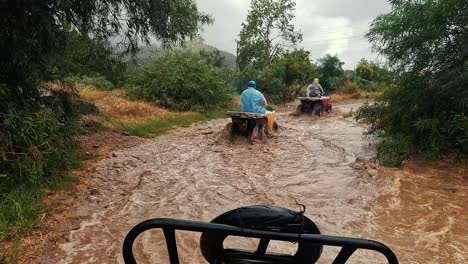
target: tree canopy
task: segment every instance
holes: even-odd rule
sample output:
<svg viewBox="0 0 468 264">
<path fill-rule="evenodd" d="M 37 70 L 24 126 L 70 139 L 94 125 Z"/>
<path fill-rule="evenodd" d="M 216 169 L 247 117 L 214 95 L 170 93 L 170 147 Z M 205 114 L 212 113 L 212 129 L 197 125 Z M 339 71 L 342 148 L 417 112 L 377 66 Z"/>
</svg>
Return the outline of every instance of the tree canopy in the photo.
<svg viewBox="0 0 468 264">
<path fill-rule="evenodd" d="M 320 81 L 325 90 L 334 91 L 336 88 L 336 79 L 344 75 L 344 71 L 341 67 L 345 64 L 338 58 L 337 54 L 333 56 L 327 53 L 324 57 L 320 58 L 318 62 L 319 66 L 319 71 Z"/>
<path fill-rule="evenodd" d="M 358 64 L 355 71 L 357 75 L 358 76 L 363 79 L 369 81 L 373 79 L 374 74 L 374 70 L 372 66 L 364 59 L 362 59 Z"/>
<path fill-rule="evenodd" d="M 371 125 L 370 133 L 377 134 L 381 140 L 379 153 L 386 156 L 390 164 L 399 164 L 409 153 L 422 151 L 436 157 L 451 152 L 468 153 L 468 51 L 466 43 L 468 36 L 468 0 L 447 0 L 441 1 L 429 0 L 413 1 L 391 0 L 392 10 L 388 13 L 380 16 L 375 19 L 367 36 L 373 44 L 374 49 L 387 58 L 394 71 L 394 75 L 399 82 L 389 87 L 374 105 L 369 105 L 360 110 L 359 117 L 370 121 Z"/>
<path fill-rule="evenodd" d="M 270 65 L 272 61 L 276 59 L 284 53 L 285 47 L 288 43 L 292 45 L 302 40 L 302 34 L 295 30 L 294 26 L 291 22 L 294 17 L 293 11 L 295 10 L 296 3 L 291 0 L 253 0 L 245 23 L 242 24 L 242 28 L 239 37 L 238 64 L 241 71 L 250 66 L 261 68 Z"/>
<path fill-rule="evenodd" d="M 297 50 L 286 52 L 283 57 L 276 61 L 273 67 L 272 75 L 280 80 L 279 83 L 280 94 L 284 104 L 288 101 L 293 101 L 300 93 L 304 85 L 308 84 L 317 72 L 317 66 L 312 63 L 309 58 L 310 53 L 302 49 L 301 50 Z"/>
<path fill-rule="evenodd" d="M 124 52 L 131 52 L 137 50 L 140 42 L 149 42 L 151 35 L 165 44 L 181 41 L 193 36 L 202 24 L 210 23 L 212 19 L 207 15 L 199 12 L 194 0 L 174 0 L 170 1 L 158 0 L 127 0 L 89 1 L 85 0 L 69 1 L 46 0 L 42 1 L 12 0 L 0 2 L 0 66 L 2 70 L 0 74 L 0 83 L 6 84 L 11 91 L 24 98 L 37 96 L 37 83 L 49 77 L 51 70 L 48 63 L 50 56 L 59 53 L 64 46 L 67 30 L 76 31 L 83 35 L 87 35 L 96 40 L 107 43 L 111 41 Z"/>
<path fill-rule="evenodd" d="M 128 92 L 131 98 L 155 102 L 162 106 L 172 109 L 179 110 L 189 110 L 193 111 L 200 110 L 205 111 L 216 107 L 225 105 L 231 102 L 233 90 L 224 76 L 222 70 L 214 65 L 212 60 L 204 54 L 196 51 L 182 49 L 178 49 L 173 51 L 162 51 L 157 54 L 150 60 L 136 69 L 131 75 L 130 83 L 135 86 Z"/>
<path fill-rule="evenodd" d="M 198 11 L 195 0 L 36 0 L 2 0 L 0 4 L 0 205 L 11 204 L 12 208 L 23 205 L 8 197 L 10 192 L 14 196 L 16 191 L 57 181 L 78 162 L 78 155 L 74 137 L 79 131 L 76 125 L 84 103 L 78 98 L 75 87 L 70 83 L 60 81 L 68 75 L 103 75 L 114 82 L 119 82 L 120 62 L 114 53 L 131 53 L 137 50 L 140 43 L 148 43 L 150 39 L 156 39 L 165 45 L 182 41 L 195 35 L 201 25 L 213 21 L 209 16 Z M 11 222 L 8 218 L 2 218 L 0 226 L 9 228 L 10 223 L 23 222 L 23 213 L 15 213 L 15 218 Z M 3 228 L 0 232 L 0 243 L 5 237 L 11 237 L 9 231 L 5 233 Z M 107 82 L 102 76 L 98 76 L 99 81 Z M 4 259 L 0 253 L 0 263 Z"/>
</svg>

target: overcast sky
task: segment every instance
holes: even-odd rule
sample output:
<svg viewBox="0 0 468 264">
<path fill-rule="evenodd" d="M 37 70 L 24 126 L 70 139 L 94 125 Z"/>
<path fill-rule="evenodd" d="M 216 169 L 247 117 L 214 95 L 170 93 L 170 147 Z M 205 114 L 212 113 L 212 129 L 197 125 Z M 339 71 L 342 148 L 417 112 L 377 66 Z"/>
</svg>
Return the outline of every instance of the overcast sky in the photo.
<svg viewBox="0 0 468 264">
<path fill-rule="evenodd" d="M 344 69 L 353 69 L 361 58 L 375 59 L 376 55 L 371 53 L 369 45 L 364 36 L 368 29 L 371 21 L 378 15 L 389 11 L 390 6 L 386 0 L 296 0 L 295 18 L 294 23 L 297 29 L 303 33 L 304 37 L 303 42 L 298 47 L 302 47 L 311 52 L 311 57 L 314 61 L 327 53 L 336 54 L 345 62 Z M 241 28 L 241 24 L 246 18 L 250 4 L 250 0 L 197 0 L 200 11 L 213 15 L 215 21 L 213 25 L 206 26 L 202 34 L 207 44 L 236 54 L 236 40 Z"/>
</svg>

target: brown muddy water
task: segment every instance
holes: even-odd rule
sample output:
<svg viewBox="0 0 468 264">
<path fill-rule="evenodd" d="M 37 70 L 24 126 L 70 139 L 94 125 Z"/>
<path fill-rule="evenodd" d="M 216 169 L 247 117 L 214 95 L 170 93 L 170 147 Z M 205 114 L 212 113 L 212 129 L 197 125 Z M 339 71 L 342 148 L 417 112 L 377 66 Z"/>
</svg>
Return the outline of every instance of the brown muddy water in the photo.
<svg viewBox="0 0 468 264">
<path fill-rule="evenodd" d="M 317 223 L 323 234 L 358 237 L 377 240 L 387 244 L 395 251 L 401 263 L 468 263 L 468 184 L 464 170 L 446 169 L 444 165 L 428 167 L 414 163 L 401 170 L 378 167 L 372 160 L 375 155 L 371 142 L 362 136 L 365 128 L 352 120 L 336 113 L 320 118 L 305 116 L 296 117 L 283 112 L 278 116 L 279 130 L 266 144 L 250 145 L 240 138 L 232 144 L 224 139 L 221 131 L 228 120 L 216 120 L 203 125 L 180 129 L 172 133 L 119 152 L 113 157 L 99 163 L 90 183 L 96 189 L 85 199 L 76 201 L 76 205 L 64 217 L 81 218 L 81 224 L 66 232 L 65 239 L 58 241 L 55 249 L 29 261 L 33 263 L 122 263 L 121 248 L 124 237 L 133 226 L 147 219 L 162 217 L 209 221 L 223 212 L 243 206 L 259 204 L 280 206 L 299 210 L 296 201 L 307 206 L 306 215 Z M 140 263 L 168 263 L 162 231 L 150 231 L 142 235 L 136 242 L 135 250 Z M 199 234 L 178 233 L 179 251 L 182 263 L 204 263 L 198 246 Z M 379 254 L 358 251 L 348 263 L 386 263 Z M 338 252 L 337 248 L 326 248 L 319 263 L 329 263 Z M 243 248 L 254 248 L 254 241 L 233 239 L 226 243 Z M 271 251 L 292 252 L 295 244 L 272 244 Z M 357 105 L 343 105 L 340 112 L 346 112 Z"/>
</svg>

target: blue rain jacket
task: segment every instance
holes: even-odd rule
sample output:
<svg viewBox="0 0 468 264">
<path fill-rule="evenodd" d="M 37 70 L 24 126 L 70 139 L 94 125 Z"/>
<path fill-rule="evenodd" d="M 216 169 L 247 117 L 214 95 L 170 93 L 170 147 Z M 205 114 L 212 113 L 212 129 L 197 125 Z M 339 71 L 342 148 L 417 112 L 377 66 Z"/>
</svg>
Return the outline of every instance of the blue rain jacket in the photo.
<svg viewBox="0 0 468 264">
<path fill-rule="evenodd" d="M 257 90 L 253 88 L 249 88 L 245 90 L 244 90 L 241 96 L 242 113 L 243 112 L 258 113 L 262 114 L 266 114 L 266 100 L 262 93 Z"/>
</svg>

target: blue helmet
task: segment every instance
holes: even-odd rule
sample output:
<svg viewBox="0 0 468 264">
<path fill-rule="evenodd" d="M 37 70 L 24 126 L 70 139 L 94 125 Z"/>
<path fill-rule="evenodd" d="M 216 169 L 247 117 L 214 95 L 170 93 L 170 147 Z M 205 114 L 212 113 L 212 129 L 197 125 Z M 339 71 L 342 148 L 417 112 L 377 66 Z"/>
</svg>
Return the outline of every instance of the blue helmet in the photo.
<svg viewBox="0 0 468 264">
<path fill-rule="evenodd" d="M 249 81 L 248 83 L 248 87 L 255 88 L 256 88 L 256 82 L 254 81 Z"/>
</svg>

